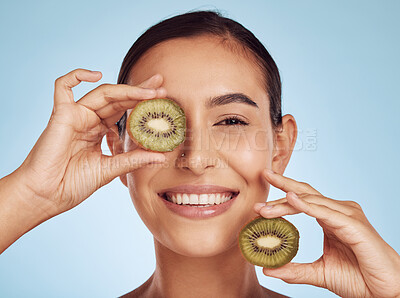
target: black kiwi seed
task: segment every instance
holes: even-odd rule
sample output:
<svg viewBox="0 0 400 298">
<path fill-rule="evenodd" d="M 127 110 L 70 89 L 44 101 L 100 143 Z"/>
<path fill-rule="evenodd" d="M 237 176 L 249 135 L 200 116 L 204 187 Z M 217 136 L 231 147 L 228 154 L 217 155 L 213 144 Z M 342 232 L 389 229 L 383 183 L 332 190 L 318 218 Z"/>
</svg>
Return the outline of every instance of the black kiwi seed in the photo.
<svg viewBox="0 0 400 298">
<path fill-rule="evenodd" d="M 127 131 L 131 138 L 140 146 L 145 149 L 162 152 L 171 151 L 184 141 L 186 129 L 186 117 L 181 107 L 173 101 L 168 99 L 153 99 L 143 101 L 136 105 L 131 114 L 129 115 L 127 123 Z"/>
<path fill-rule="evenodd" d="M 267 268 L 278 268 L 290 262 L 297 253 L 299 244 L 299 233 L 295 226 L 288 221 L 280 217 L 278 218 L 267 219 L 262 217 L 257 217 L 243 228 L 239 235 L 239 245 L 243 255 L 249 262 L 255 265 Z"/>
</svg>

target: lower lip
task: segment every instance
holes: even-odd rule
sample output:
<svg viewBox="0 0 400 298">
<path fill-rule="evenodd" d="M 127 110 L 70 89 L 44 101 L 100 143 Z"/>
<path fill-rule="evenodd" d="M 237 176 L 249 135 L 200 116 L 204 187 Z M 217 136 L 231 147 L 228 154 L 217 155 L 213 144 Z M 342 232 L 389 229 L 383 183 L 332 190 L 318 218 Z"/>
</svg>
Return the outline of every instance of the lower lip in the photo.
<svg viewBox="0 0 400 298">
<path fill-rule="evenodd" d="M 179 205 L 171 202 L 159 196 L 165 204 L 168 209 L 177 214 L 184 217 L 194 219 L 201 219 L 216 216 L 221 214 L 228 210 L 234 202 L 238 195 L 238 194 L 228 201 L 220 204 L 208 207 L 193 207 L 185 205 Z"/>
</svg>

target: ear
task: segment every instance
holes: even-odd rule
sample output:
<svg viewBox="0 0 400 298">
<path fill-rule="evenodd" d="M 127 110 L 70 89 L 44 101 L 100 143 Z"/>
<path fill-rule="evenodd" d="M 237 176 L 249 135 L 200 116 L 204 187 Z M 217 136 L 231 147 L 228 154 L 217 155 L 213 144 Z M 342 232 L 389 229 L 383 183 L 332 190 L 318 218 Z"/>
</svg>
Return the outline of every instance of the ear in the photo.
<svg viewBox="0 0 400 298">
<path fill-rule="evenodd" d="M 119 154 L 123 153 L 123 141 L 119 136 L 118 129 L 117 125 L 113 125 L 106 134 L 106 136 L 107 144 L 113 156 Z M 125 186 L 127 186 L 127 180 L 126 175 L 122 175 L 121 174 L 120 179 Z"/>
<path fill-rule="evenodd" d="M 289 114 L 282 116 L 282 125 L 281 129 L 275 132 L 275 144 L 273 157 L 272 162 L 272 170 L 282 175 L 289 161 L 294 147 L 296 142 L 297 136 L 297 127 L 296 122 L 293 116 Z"/>
</svg>

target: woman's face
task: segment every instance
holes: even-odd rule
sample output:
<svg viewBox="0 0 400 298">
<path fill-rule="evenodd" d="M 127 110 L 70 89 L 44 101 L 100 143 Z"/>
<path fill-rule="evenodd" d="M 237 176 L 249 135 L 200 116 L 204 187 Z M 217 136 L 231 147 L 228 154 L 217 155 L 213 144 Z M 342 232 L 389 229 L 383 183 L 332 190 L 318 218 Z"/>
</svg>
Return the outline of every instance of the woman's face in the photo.
<svg viewBox="0 0 400 298">
<path fill-rule="evenodd" d="M 134 204 L 141 218 L 157 240 L 163 245 L 175 252 L 188 256 L 212 256 L 224 252 L 236 244 L 238 233 L 243 225 L 254 216 L 253 207 L 255 203 L 266 201 L 269 189 L 261 176 L 262 169 L 270 168 L 274 152 L 273 143 L 274 137 L 269 114 L 269 100 L 263 85 L 263 78 L 258 69 L 238 48 L 232 49 L 221 43 L 221 38 L 203 36 L 192 38 L 183 38 L 166 41 L 149 50 L 138 62 L 131 71 L 129 84 L 136 85 L 157 73 L 162 75 L 164 79 L 162 86 L 167 89 L 167 97 L 173 99 L 184 109 L 187 121 L 187 140 L 174 150 L 165 154 L 167 160 L 164 165 L 149 165 L 126 175 L 127 184 Z M 191 199 L 215 200 L 218 196 L 233 199 L 213 207 L 202 207 L 182 205 L 166 201 L 166 197 L 178 199 L 187 195 Z M 134 150 L 136 146 L 125 133 L 124 151 Z M 234 94 L 224 98 L 220 96 Z"/>
</svg>

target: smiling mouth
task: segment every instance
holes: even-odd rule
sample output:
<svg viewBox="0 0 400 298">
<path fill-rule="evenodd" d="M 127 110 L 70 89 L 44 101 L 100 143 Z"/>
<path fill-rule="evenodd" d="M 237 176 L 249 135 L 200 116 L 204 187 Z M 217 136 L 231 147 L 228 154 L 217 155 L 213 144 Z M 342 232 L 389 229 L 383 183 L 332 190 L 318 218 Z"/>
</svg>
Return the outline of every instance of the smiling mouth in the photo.
<svg viewBox="0 0 400 298">
<path fill-rule="evenodd" d="M 162 198 L 168 201 L 177 205 L 182 205 L 192 207 L 209 207 L 223 204 L 229 201 L 237 196 L 239 192 L 232 192 L 210 193 L 195 194 L 191 193 L 176 193 L 166 192 L 158 195 L 162 197 Z"/>
</svg>

